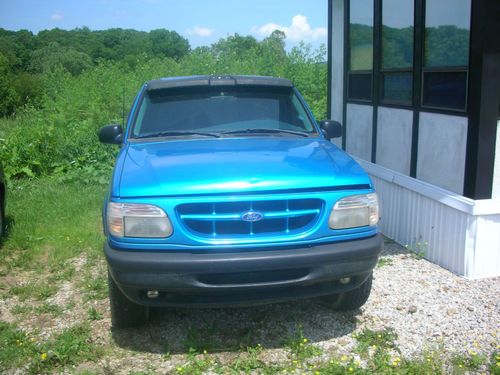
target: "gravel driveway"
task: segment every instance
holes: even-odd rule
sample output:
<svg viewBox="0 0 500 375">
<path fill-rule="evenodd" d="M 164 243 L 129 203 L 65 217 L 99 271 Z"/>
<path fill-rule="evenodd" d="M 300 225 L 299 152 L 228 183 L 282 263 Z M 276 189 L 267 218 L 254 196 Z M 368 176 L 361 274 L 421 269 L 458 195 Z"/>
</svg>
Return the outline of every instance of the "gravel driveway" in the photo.
<svg viewBox="0 0 500 375">
<path fill-rule="evenodd" d="M 475 352 L 488 356 L 498 349 L 500 330 L 500 278 L 480 280 L 466 280 L 416 256 L 397 244 L 388 242 L 385 247 L 380 265 L 375 269 L 372 294 L 366 305 L 357 311 L 346 313 L 334 313 L 310 300 L 249 308 L 227 309 L 153 309 L 151 322 L 141 329 L 111 330 L 107 299 L 88 302 L 102 314 L 102 319 L 91 322 L 95 343 L 106 347 L 106 354 L 94 363 L 84 363 L 75 368 L 77 372 L 90 370 L 99 372 L 126 373 L 147 369 L 156 372 L 173 372 L 186 361 L 188 347 L 194 347 L 200 352 L 205 349 L 221 363 L 228 363 L 238 356 L 242 347 L 259 345 L 263 348 L 258 358 L 268 364 L 286 362 L 290 351 L 283 345 L 285 338 L 294 336 L 299 330 L 313 345 L 322 348 L 319 362 L 346 355 L 352 356 L 356 342 L 355 335 L 365 329 L 378 330 L 393 329 L 397 335 L 396 345 L 402 357 L 409 358 L 439 348 L 443 354 Z M 0 302 L 0 319 L 15 321 L 24 331 L 38 330 L 39 334 L 46 336 L 86 319 L 89 306 L 76 304 L 73 310 L 40 325 L 38 319 L 21 321 L 8 311 L 16 302 L 15 297 Z M 65 285 L 52 301 L 78 300 L 78 280 Z M 95 272 L 104 275 L 105 265 L 102 259 Z"/>
</svg>

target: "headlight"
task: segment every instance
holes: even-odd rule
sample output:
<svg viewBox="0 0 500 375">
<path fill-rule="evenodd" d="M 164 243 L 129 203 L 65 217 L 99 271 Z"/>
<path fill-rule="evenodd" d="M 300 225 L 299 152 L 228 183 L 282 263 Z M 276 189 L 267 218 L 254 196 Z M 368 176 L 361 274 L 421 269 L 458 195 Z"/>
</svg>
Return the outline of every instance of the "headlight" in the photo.
<svg viewBox="0 0 500 375">
<path fill-rule="evenodd" d="M 153 205 L 143 204 L 121 203 L 109 202 L 107 209 L 107 220 L 109 232 L 113 235 L 119 237 L 133 237 L 156 238 L 164 238 L 172 235 L 172 226 L 166 213 L 160 208 Z"/>
<path fill-rule="evenodd" d="M 374 192 L 369 194 L 355 195 L 346 197 L 339 200 L 332 209 L 329 219 L 329 227 L 332 229 L 342 229 L 366 226 L 371 226 L 377 224 L 379 217 L 379 211 L 377 195 Z"/>
</svg>

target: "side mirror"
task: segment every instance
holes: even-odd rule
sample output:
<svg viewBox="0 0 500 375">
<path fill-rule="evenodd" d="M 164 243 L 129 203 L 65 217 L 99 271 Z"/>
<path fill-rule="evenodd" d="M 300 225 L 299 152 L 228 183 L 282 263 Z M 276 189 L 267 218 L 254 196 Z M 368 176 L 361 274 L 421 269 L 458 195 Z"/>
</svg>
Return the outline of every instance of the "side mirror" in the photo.
<svg viewBox="0 0 500 375">
<path fill-rule="evenodd" d="M 335 138 L 341 137 L 342 135 L 342 128 L 341 124 L 337 121 L 331 120 L 324 120 L 319 122 L 319 124 L 322 131 L 326 138 L 330 139 Z"/>
<path fill-rule="evenodd" d="M 109 125 L 101 128 L 99 132 L 99 138 L 100 142 L 110 144 L 122 144 L 123 142 L 123 131 L 120 125 Z"/>
</svg>

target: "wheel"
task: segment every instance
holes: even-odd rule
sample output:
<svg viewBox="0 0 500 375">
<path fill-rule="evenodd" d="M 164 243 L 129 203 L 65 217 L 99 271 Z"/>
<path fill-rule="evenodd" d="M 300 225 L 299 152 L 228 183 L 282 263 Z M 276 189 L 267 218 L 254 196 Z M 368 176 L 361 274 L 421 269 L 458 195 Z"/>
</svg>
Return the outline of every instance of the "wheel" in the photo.
<svg viewBox="0 0 500 375">
<path fill-rule="evenodd" d="M 373 275 L 371 272 L 366 281 L 362 284 L 356 288 L 350 291 L 338 294 L 334 294 L 321 297 L 318 297 L 319 302 L 323 305 L 336 310 L 340 311 L 353 310 L 363 306 L 368 299 L 371 291 Z"/>
<path fill-rule="evenodd" d="M 135 327 L 143 325 L 148 321 L 149 309 L 147 306 L 139 305 L 129 300 L 121 291 L 118 287 L 108 271 L 109 296 L 111 311 L 111 316 L 112 326 L 118 328 L 124 328 Z"/>
</svg>

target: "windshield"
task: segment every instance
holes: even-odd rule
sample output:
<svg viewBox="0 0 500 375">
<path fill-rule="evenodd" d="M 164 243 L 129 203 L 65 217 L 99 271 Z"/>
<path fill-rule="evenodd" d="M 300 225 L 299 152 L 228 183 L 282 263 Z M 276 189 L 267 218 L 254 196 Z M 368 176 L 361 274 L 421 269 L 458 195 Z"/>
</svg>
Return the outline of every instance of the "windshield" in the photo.
<svg viewBox="0 0 500 375">
<path fill-rule="evenodd" d="M 132 130 L 131 138 L 140 138 L 164 136 L 233 136 L 240 133 L 250 136 L 260 135 L 307 136 L 311 134 L 317 134 L 309 116 L 293 89 L 289 88 L 247 87 L 222 87 L 184 88 L 180 90 L 158 90 L 147 92 L 144 96 Z"/>
</svg>

